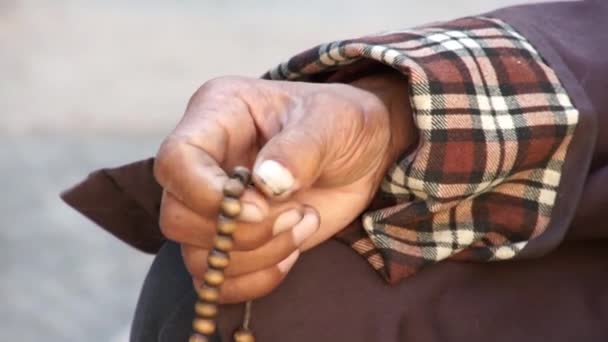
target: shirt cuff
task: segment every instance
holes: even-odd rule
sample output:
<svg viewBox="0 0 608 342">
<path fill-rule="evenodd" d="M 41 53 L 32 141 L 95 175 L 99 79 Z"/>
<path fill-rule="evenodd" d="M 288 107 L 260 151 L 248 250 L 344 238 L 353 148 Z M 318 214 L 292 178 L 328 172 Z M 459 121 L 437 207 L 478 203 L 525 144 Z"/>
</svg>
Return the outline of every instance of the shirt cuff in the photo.
<svg viewBox="0 0 608 342">
<path fill-rule="evenodd" d="M 343 233 L 342 237 L 390 282 L 394 283 L 415 273 L 422 268 L 448 258 L 472 261 L 491 261 L 515 258 L 528 242 L 544 233 L 549 223 L 561 178 L 561 171 L 579 115 L 556 75 L 531 44 L 511 27 L 497 18 L 469 17 L 453 21 L 410 30 L 391 31 L 372 36 L 321 45 L 297 55 L 264 75 L 267 79 L 319 81 L 330 79 L 333 73 L 372 61 L 389 66 L 408 76 L 414 121 L 421 138 L 416 149 L 396 162 L 386 176 L 378 196 L 385 205 L 362 215 L 364 234 Z"/>
</svg>

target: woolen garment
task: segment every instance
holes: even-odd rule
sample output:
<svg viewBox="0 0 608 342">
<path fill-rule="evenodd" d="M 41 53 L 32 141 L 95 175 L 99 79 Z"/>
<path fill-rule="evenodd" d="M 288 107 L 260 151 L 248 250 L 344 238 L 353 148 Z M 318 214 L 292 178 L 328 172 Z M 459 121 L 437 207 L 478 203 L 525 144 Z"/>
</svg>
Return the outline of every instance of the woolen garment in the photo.
<svg viewBox="0 0 608 342">
<path fill-rule="evenodd" d="M 408 77 L 412 111 L 419 138 L 417 146 L 398 160 L 388 172 L 374 203 L 361 219 L 363 229 L 354 225 L 337 235 L 366 258 L 370 264 L 392 284 L 446 258 L 473 261 L 492 261 L 541 255 L 558 246 L 564 236 L 550 219 L 556 202 L 563 164 L 579 119 L 579 114 L 554 72 L 542 59 L 530 42 L 501 20 L 485 17 L 469 17 L 415 29 L 392 31 L 362 38 L 324 44 L 301 53 L 266 74 L 266 78 L 284 80 L 311 80 L 310 76 L 351 68 L 352 64 L 371 61 L 392 67 Z M 541 237 L 546 244 L 531 243 Z"/>
<path fill-rule="evenodd" d="M 607 80 L 608 6 L 600 1 L 518 6 L 475 17 L 409 30 L 402 30 L 353 40 L 330 43 L 300 54 L 266 75 L 270 78 L 304 79 L 312 81 L 339 81 L 370 66 L 369 60 L 389 65 L 409 76 L 415 122 L 422 133 L 420 145 L 393 166 L 371 211 L 344 231 L 338 238 L 357 250 L 391 283 L 407 278 L 390 288 L 335 240 L 304 254 L 277 291 L 255 302 L 253 323 L 261 341 L 383 341 L 490 340 L 606 340 L 608 263 L 604 241 L 608 232 L 601 209 L 608 208 Z M 63 196 L 66 201 L 109 231 L 142 250 L 154 252 L 164 243 L 157 222 L 161 189 L 152 178 L 152 159 L 120 168 L 99 171 Z M 147 341 L 149 336 L 188 336 L 194 296 L 189 280 L 173 244 L 167 244 L 160 252 L 150 272 L 141 299 L 133 330 L 133 341 Z M 239 323 L 240 306 L 228 306 L 220 318 L 224 337 Z M 448 259 L 482 261 L 533 258 L 539 259 L 485 264 L 444 261 Z M 170 288 L 152 285 L 169 274 L 176 283 Z M 565 236 L 577 240 L 563 246 Z M 457 155 L 463 164 L 448 160 Z"/>
</svg>

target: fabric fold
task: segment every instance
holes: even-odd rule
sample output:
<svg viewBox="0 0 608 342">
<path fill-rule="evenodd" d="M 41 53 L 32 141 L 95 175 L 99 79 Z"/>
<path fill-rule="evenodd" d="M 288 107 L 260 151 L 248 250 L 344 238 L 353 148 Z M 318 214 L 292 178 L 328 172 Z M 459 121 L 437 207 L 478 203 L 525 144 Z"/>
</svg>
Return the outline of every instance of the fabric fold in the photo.
<svg viewBox="0 0 608 342">
<path fill-rule="evenodd" d="M 165 241 L 158 224 L 159 211 L 162 189 L 154 179 L 152 170 L 153 160 L 152 158 L 111 169 L 103 169 L 91 173 L 87 179 L 62 193 L 61 198 L 69 205 L 119 239 L 142 251 L 149 253 L 156 253 Z"/>
<path fill-rule="evenodd" d="M 367 59 L 392 67 L 409 77 L 409 90 L 415 123 L 421 137 L 416 150 L 397 161 L 385 178 L 378 196 L 389 199 L 394 204 L 366 213 L 362 218 L 368 241 L 357 239 L 348 242 L 391 282 L 399 281 L 426 266 L 448 258 L 473 261 L 494 261 L 514 258 L 524 249 L 529 241 L 543 234 L 548 227 L 561 178 L 561 170 L 579 115 L 555 73 L 543 60 L 529 41 L 501 20 L 485 17 L 471 17 L 411 30 L 385 32 L 378 35 L 326 44 L 302 53 L 268 72 L 265 77 L 270 79 L 305 80 L 316 74 L 343 69 Z M 554 240 L 551 248 L 556 247 L 562 240 Z"/>
</svg>

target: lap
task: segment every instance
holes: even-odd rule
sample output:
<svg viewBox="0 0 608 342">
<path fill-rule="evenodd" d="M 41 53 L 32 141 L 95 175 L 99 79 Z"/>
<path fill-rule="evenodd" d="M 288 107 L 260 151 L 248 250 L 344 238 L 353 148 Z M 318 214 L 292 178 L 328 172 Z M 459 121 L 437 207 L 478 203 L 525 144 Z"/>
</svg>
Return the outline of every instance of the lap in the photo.
<svg viewBox="0 0 608 342">
<path fill-rule="evenodd" d="M 529 340 L 533 336 L 556 341 L 582 340 L 599 341 L 608 339 L 603 324 L 608 318 L 608 250 L 603 242 L 588 243 L 580 242 L 561 247 L 556 253 L 536 260 L 481 264 L 441 262 L 394 286 L 387 285 L 358 255 L 337 241 L 329 241 L 303 255 L 281 286 L 271 294 L 254 302 L 252 324 L 259 341 L 267 342 L 278 341 L 436 341 L 443 340 L 494 341 Z M 144 285 L 134 321 L 131 341 L 187 341 L 193 316 L 193 304 L 196 297 L 189 277 L 182 263 L 178 245 L 167 243 L 157 256 Z M 225 341 L 241 322 L 243 305 L 224 305 L 219 319 L 220 331 Z"/>
</svg>

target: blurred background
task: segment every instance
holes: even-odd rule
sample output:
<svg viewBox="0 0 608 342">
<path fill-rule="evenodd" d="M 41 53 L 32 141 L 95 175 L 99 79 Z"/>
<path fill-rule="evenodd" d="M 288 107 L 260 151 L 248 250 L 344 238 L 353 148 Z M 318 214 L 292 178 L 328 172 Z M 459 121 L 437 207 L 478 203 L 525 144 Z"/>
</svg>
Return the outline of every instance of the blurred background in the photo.
<svg viewBox="0 0 608 342">
<path fill-rule="evenodd" d="M 510 0 L 410 1 L 386 0 L 364 1 L 312 0 L 302 1 L 246 0 L 121 1 L 115 0 L 0 0 L 0 185 L 3 194 L 0 204 L 0 341 L 56 341 L 125 342 L 141 284 L 152 258 L 127 247 L 63 204 L 58 197 L 60 191 L 82 179 L 93 169 L 119 165 L 154 155 L 158 145 L 179 119 L 191 94 L 207 79 L 228 74 L 256 76 L 295 53 L 323 42 L 479 13 L 523 1 Z"/>
</svg>

